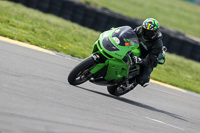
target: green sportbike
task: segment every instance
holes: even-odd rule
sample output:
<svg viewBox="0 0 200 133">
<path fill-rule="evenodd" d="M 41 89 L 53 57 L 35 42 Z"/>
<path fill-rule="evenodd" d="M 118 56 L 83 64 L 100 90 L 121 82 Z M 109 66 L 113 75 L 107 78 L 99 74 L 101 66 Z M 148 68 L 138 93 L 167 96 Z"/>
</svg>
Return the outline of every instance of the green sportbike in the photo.
<svg viewBox="0 0 200 133">
<path fill-rule="evenodd" d="M 141 53 L 139 47 L 139 42 L 136 34 L 131 27 L 127 26 L 122 26 L 124 27 L 113 28 L 100 34 L 99 38 L 94 44 L 93 50 L 91 56 L 85 59 L 72 70 L 68 76 L 68 82 L 72 85 L 78 85 L 83 83 L 89 80 L 91 82 L 95 84 L 100 85 L 107 86 L 107 90 L 111 95 L 120 96 L 128 92 L 133 89 L 137 85 L 134 81 L 136 76 L 140 74 L 140 66 L 135 64 L 130 56 L 132 55 L 140 57 Z M 165 53 L 163 52 L 159 58 L 157 62 L 161 64 L 165 62 Z"/>
</svg>

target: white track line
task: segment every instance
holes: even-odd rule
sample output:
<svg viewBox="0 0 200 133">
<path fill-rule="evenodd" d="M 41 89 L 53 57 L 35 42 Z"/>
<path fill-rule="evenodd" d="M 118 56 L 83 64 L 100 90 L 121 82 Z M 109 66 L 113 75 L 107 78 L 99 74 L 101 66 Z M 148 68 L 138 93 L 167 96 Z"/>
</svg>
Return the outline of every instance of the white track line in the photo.
<svg viewBox="0 0 200 133">
<path fill-rule="evenodd" d="M 174 128 L 181 130 L 185 130 L 185 129 L 175 126 L 174 126 L 170 124 L 168 124 L 164 122 L 151 118 L 147 117 L 144 118 L 160 123 Z"/>
<path fill-rule="evenodd" d="M 172 125 L 159 120 L 154 119 L 149 117 L 143 117 L 145 118 L 152 121 L 166 125 L 180 130 L 185 130 L 185 129 Z M 126 113 L 135 115 L 140 116 L 139 114 L 135 113 L 125 110 L 118 108 L 116 109 L 118 110 Z"/>
</svg>

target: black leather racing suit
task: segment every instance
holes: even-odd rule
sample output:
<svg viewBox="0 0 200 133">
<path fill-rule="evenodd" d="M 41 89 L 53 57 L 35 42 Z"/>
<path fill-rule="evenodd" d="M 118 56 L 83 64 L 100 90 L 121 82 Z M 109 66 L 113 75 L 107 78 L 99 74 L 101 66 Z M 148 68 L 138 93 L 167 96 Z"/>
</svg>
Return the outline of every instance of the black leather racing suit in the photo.
<svg viewBox="0 0 200 133">
<path fill-rule="evenodd" d="M 140 46 L 139 45 L 141 52 L 141 56 L 142 62 L 140 71 L 140 75 L 136 78 L 136 82 L 141 85 L 145 87 L 146 86 L 149 84 L 150 76 L 151 72 L 152 72 L 154 67 L 156 67 L 158 62 L 157 63 L 157 58 L 160 53 L 161 53 L 163 45 L 162 38 L 162 34 L 159 30 L 158 32 L 154 39 L 150 40 L 145 40 L 142 35 L 142 28 L 140 25 L 138 28 L 137 26 L 134 30 L 138 37 Z"/>
</svg>

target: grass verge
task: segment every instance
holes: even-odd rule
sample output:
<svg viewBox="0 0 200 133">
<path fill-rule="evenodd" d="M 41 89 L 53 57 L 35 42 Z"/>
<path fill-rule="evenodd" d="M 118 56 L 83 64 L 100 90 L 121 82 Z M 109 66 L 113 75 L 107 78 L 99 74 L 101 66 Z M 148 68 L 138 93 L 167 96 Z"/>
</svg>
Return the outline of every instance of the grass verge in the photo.
<svg viewBox="0 0 200 133">
<path fill-rule="evenodd" d="M 21 5 L 6 1 L 0 1 L 0 35 L 35 45 L 48 49 L 60 52 L 66 54 L 81 58 L 84 58 L 90 55 L 92 50 L 93 44 L 98 37 L 100 33 L 80 26 L 65 20 L 49 14 L 45 14 L 35 10 L 27 8 Z M 166 64 L 162 66 L 158 66 L 154 71 L 151 77 L 156 80 L 189 90 L 200 93 L 200 63 L 195 62 L 175 55 L 167 54 L 167 59 Z"/>
<path fill-rule="evenodd" d="M 190 60 L 184 58 L 176 55 L 167 53 L 166 58 L 166 62 L 164 65 L 160 65 L 156 68 L 154 70 L 152 74 L 151 73 L 151 78 L 162 82 L 170 84 L 174 86 L 182 88 L 199 93 L 200 93 L 200 63 Z"/>
<path fill-rule="evenodd" d="M 45 14 L 33 9 L 27 8 L 19 4 L 14 3 L 6 1 L 0 1 L 0 35 L 24 42 L 36 45 L 41 47 L 60 52 L 74 56 L 79 58 L 83 58 L 87 57 L 92 50 L 92 45 L 98 37 L 99 33 L 89 29 L 82 27 L 77 24 L 72 23 L 63 19 L 49 14 Z"/>
<path fill-rule="evenodd" d="M 116 12 L 118 12 L 131 17 L 143 19 L 143 20 L 150 17 L 155 18 L 158 20 L 161 25 L 166 27 L 170 29 L 174 29 L 196 37 L 200 38 L 200 28 L 199 24 L 200 18 L 200 9 L 199 5 L 184 1 L 185 0 L 79 0 L 89 4 L 99 7 L 105 7 Z"/>
</svg>

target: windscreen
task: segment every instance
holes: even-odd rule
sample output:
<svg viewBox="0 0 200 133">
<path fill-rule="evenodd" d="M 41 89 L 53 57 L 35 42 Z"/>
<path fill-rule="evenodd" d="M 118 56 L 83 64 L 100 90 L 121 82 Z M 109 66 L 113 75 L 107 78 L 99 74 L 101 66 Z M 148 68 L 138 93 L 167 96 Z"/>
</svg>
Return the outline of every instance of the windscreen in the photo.
<svg viewBox="0 0 200 133">
<path fill-rule="evenodd" d="M 119 40 L 117 44 L 121 45 L 122 46 L 133 46 L 134 44 L 138 44 L 139 42 L 138 43 L 138 38 L 136 34 L 131 27 L 127 26 L 124 26 L 114 32 L 112 36 L 114 38 L 118 38 L 118 40 Z"/>
<path fill-rule="evenodd" d="M 113 45 L 108 36 L 105 36 L 103 40 L 102 39 L 102 43 L 105 49 L 112 52 L 113 51 L 119 51 L 119 49 Z"/>
</svg>

